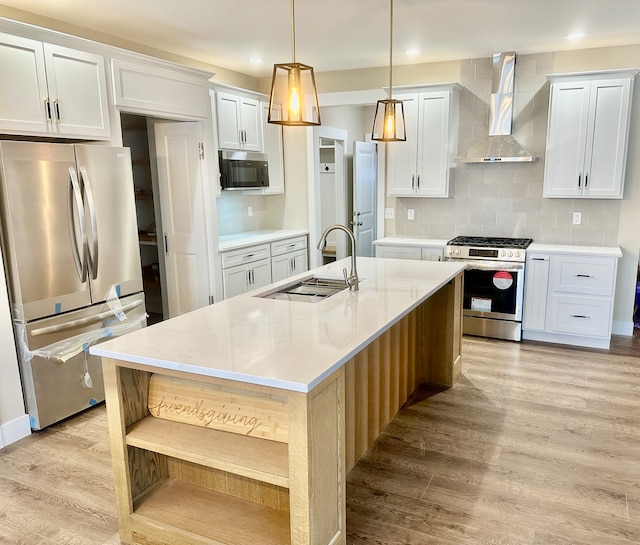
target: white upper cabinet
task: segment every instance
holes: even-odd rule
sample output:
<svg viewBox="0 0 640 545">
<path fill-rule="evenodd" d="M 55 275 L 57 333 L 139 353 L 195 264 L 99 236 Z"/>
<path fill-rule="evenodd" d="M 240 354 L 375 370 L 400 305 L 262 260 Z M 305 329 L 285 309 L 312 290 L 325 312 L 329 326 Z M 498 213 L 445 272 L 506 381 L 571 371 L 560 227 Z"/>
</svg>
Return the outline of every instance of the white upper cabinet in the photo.
<svg viewBox="0 0 640 545">
<path fill-rule="evenodd" d="M 403 101 L 407 129 L 405 142 L 395 142 L 387 144 L 387 175 L 388 185 L 387 192 L 389 196 L 422 197 L 448 197 L 450 177 L 457 149 L 459 86 L 448 84 L 411 93 L 398 92 L 394 97 Z"/>
<path fill-rule="evenodd" d="M 260 191 L 264 194 L 280 194 L 284 193 L 284 165 L 283 142 L 283 131 L 281 125 L 267 123 L 269 102 L 261 102 L 263 112 L 264 132 L 264 150 L 267 154 L 268 158 L 269 186 Z M 280 107 L 274 106 L 275 115 L 279 117 L 280 111 Z"/>
<path fill-rule="evenodd" d="M 129 112 L 143 115 L 182 120 L 187 119 L 198 120 L 209 117 L 210 109 L 208 91 L 208 83 L 209 73 L 198 71 L 152 59 L 138 59 L 133 55 L 130 59 L 112 59 L 112 70 L 115 105 Z"/>
<path fill-rule="evenodd" d="M 558 76 L 548 76 L 551 80 L 550 103 L 544 185 L 544 196 L 564 198 L 622 198 L 623 190 L 633 84 L 635 71 L 613 72 Z"/>
<path fill-rule="evenodd" d="M 43 135 L 62 137 L 105 139 L 110 137 L 109 115 L 104 60 L 102 56 L 7 34 L 0 34 L 0 71 L 2 78 L 0 85 L 0 131 L 10 134 Z"/>
<path fill-rule="evenodd" d="M 217 91 L 216 96 L 217 113 L 218 145 L 220 149 L 240 150 L 262 152 L 264 148 L 263 139 L 262 108 L 259 100 L 225 92 Z"/>
</svg>

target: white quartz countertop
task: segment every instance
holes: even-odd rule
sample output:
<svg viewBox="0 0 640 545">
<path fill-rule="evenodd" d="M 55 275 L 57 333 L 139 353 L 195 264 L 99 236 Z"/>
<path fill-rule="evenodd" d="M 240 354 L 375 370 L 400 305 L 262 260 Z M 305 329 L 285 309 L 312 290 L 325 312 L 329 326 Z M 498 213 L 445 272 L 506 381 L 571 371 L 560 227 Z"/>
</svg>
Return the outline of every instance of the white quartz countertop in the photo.
<svg viewBox="0 0 640 545">
<path fill-rule="evenodd" d="M 359 292 L 345 290 L 318 303 L 296 302 L 254 297 L 314 273 L 329 277 L 342 277 L 342 269 L 351 267 L 347 258 L 272 285 L 220 302 L 91 347 L 92 354 L 156 367 L 304 392 L 310 391 L 373 340 L 464 270 L 464 263 L 365 258 L 358 258 L 357 266 L 361 282 Z"/>
<path fill-rule="evenodd" d="M 613 257 L 622 258 L 622 252 L 620 248 L 616 246 L 612 247 L 584 246 L 532 243 L 527 249 L 528 253 L 538 252 L 539 253 L 555 253 L 564 254 L 587 255 L 605 257 Z"/>
<path fill-rule="evenodd" d="M 431 239 L 415 237 L 401 236 L 388 236 L 374 241 L 374 245 L 393 245 L 414 246 L 425 247 L 423 246 L 436 247 L 443 247 L 447 245 L 448 240 L 436 239 Z"/>
<path fill-rule="evenodd" d="M 222 236 L 219 237 L 219 251 L 221 252 L 243 248 L 249 246 L 266 243 L 275 242 L 284 239 L 300 236 L 304 236 L 308 234 L 306 231 L 292 230 L 262 230 Z"/>
</svg>

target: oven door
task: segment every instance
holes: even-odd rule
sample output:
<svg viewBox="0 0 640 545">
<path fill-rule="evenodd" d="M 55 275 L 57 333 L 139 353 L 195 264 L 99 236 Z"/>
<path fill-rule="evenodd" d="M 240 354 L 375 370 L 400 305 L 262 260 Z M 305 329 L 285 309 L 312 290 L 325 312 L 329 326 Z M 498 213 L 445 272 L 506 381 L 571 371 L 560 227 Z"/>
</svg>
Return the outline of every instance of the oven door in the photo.
<svg viewBox="0 0 640 545">
<path fill-rule="evenodd" d="M 501 262 L 491 261 L 473 261 L 469 260 L 464 275 L 464 291 L 463 312 L 464 316 L 520 321 L 522 317 L 522 306 L 524 282 L 524 263 Z"/>
</svg>

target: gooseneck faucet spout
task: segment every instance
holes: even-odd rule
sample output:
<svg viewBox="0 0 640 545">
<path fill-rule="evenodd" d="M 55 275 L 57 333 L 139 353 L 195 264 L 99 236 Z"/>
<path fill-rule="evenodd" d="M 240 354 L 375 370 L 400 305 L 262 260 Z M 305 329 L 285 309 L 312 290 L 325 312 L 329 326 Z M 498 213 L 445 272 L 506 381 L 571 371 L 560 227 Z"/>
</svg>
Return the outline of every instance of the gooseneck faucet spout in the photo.
<svg viewBox="0 0 640 545">
<path fill-rule="evenodd" d="M 317 245 L 318 250 L 322 251 L 325 248 L 327 240 L 327 235 L 333 230 L 338 229 L 346 232 L 350 239 L 351 245 L 351 270 L 349 275 L 347 275 L 346 267 L 343 271 L 344 277 L 350 291 L 359 291 L 359 280 L 356 265 L 356 240 L 352 231 L 343 225 L 337 224 L 329 227 L 324 231 Z"/>
</svg>

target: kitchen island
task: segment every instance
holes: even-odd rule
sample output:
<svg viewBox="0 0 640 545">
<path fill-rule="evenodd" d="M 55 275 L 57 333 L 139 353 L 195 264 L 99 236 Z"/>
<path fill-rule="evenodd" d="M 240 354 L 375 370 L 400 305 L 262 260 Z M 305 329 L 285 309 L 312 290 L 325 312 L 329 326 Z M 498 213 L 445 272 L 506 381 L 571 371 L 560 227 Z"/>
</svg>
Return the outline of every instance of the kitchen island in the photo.
<svg viewBox="0 0 640 545">
<path fill-rule="evenodd" d="M 148 545 L 229 545 L 253 543 L 267 544 L 324 545 L 345 543 L 345 477 L 420 383 L 451 387 L 461 370 L 462 264 L 359 258 L 360 291 L 345 290 L 315 304 L 258 297 L 295 278 L 197 310 L 91 348 L 92 353 L 102 356 L 121 542 Z M 342 267 L 350 268 L 346 259 L 298 276 L 342 277 Z"/>
</svg>

